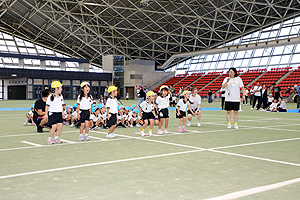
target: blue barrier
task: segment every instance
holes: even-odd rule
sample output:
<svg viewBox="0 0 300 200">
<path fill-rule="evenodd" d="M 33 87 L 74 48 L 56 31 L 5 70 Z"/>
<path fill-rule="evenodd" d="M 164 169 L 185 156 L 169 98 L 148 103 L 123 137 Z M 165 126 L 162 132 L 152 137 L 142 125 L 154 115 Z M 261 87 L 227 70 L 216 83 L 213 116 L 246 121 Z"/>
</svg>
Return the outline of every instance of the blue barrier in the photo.
<svg viewBox="0 0 300 200">
<path fill-rule="evenodd" d="M 25 107 L 27 108 L 0 108 L 0 111 L 21 111 L 25 110 L 30 111 L 31 108 L 29 107 Z"/>
</svg>

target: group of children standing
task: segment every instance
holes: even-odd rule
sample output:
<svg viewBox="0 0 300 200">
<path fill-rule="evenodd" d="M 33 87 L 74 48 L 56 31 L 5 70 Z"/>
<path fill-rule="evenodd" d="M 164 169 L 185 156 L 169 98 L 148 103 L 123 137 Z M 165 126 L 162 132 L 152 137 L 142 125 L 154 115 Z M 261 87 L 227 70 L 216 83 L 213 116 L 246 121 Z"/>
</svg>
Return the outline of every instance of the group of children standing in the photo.
<svg viewBox="0 0 300 200">
<path fill-rule="evenodd" d="M 117 95 L 117 87 L 113 86 L 108 87 L 107 91 L 109 95 L 105 105 L 101 104 L 96 105 L 96 103 L 90 93 L 90 84 L 87 82 L 80 83 L 81 89 L 77 99 L 77 103 L 72 106 L 70 105 L 66 106 L 63 99 L 62 92 L 62 84 L 58 81 L 51 82 L 51 93 L 47 98 L 44 118 L 48 119 L 48 124 L 50 128 L 50 132 L 47 141 L 48 144 L 61 143 L 60 136 L 63 124 L 70 124 L 70 127 L 80 124 L 80 130 L 79 141 L 89 141 L 89 131 L 96 130 L 101 127 L 105 128 L 109 128 L 108 134 L 105 136 L 108 138 L 115 138 L 114 130 L 117 126 L 125 128 L 127 127 L 141 127 L 140 136 L 146 136 L 145 131 L 146 128 L 149 124 L 149 136 L 153 136 L 153 130 L 154 124 L 158 126 L 158 130 L 157 135 L 168 134 L 169 113 L 168 109 L 170 101 L 172 97 L 170 92 L 168 86 L 164 85 L 160 87 L 160 95 L 152 91 L 148 91 L 146 95 L 147 99 L 140 104 L 138 108 L 134 105 L 127 107 L 120 105 L 116 97 Z M 190 101 L 190 91 L 184 91 L 177 105 L 176 118 L 180 118 L 178 132 L 187 132 L 185 128 L 186 120 L 186 111 L 188 107 L 192 113 L 193 112 L 188 105 L 192 105 L 194 103 Z M 22 125 L 27 125 L 27 123 L 33 122 L 30 111 L 26 116 L 26 122 Z M 161 129 L 165 121 L 165 127 L 163 133 Z M 55 136 L 53 140 L 54 133 Z"/>
</svg>

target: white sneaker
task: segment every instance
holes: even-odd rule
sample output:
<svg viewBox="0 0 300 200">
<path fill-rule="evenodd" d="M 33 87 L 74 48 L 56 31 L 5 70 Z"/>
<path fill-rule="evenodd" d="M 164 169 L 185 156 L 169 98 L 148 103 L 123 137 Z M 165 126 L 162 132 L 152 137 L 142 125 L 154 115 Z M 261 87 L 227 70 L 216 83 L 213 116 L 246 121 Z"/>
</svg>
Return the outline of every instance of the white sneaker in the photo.
<svg viewBox="0 0 300 200">
<path fill-rule="evenodd" d="M 133 125 L 131 123 L 130 128 L 133 128 Z"/>
<path fill-rule="evenodd" d="M 96 130 L 100 130 L 100 127 L 97 126 L 92 129 Z"/>
<path fill-rule="evenodd" d="M 235 130 L 236 129 L 239 129 L 238 125 L 234 125 Z"/>
<path fill-rule="evenodd" d="M 140 136 L 145 137 L 145 133 L 142 132 L 141 131 Z"/>
<path fill-rule="evenodd" d="M 201 125 L 199 121 L 197 124 L 197 127 L 201 127 Z"/>
<path fill-rule="evenodd" d="M 165 128 L 164 133 L 165 134 L 166 134 L 167 136 L 168 132 Z"/>
<path fill-rule="evenodd" d="M 160 130 L 158 130 L 157 134 L 159 135 L 163 135 L 163 132 Z"/>
<path fill-rule="evenodd" d="M 147 134 L 151 137 L 153 137 L 153 136 L 152 132 L 150 132 Z"/>
<path fill-rule="evenodd" d="M 253 108 L 250 109 L 253 110 Z"/>
<path fill-rule="evenodd" d="M 72 128 L 76 125 L 72 124 L 71 123 L 70 128 Z"/>
<path fill-rule="evenodd" d="M 136 127 L 141 127 L 141 125 L 137 124 L 136 123 Z"/>
<path fill-rule="evenodd" d="M 266 112 L 264 111 L 266 110 L 262 109 L 259 111 Z"/>
<path fill-rule="evenodd" d="M 188 121 L 188 122 L 187 126 L 191 126 L 191 121 Z"/>
<path fill-rule="evenodd" d="M 231 129 L 231 124 L 228 124 L 227 129 Z"/>
</svg>

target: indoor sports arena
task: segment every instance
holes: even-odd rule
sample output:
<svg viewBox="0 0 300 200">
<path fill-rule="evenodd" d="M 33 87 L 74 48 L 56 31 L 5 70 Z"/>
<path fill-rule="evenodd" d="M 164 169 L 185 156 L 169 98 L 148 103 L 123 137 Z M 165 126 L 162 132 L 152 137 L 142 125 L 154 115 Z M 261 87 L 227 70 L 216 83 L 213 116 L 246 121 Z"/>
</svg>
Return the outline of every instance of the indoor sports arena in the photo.
<svg viewBox="0 0 300 200">
<path fill-rule="evenodd" d="M 300 169 L 300 0 L 83 0 L 79 1 L 65 0 L 0 0 L 0 165 L 0 199 L 102 199 L 115 200 L 156 199 L 165 200 L 186 199 L 224 200 L 231 199 L 244 200 L 299 199 Z"/>
</svg>

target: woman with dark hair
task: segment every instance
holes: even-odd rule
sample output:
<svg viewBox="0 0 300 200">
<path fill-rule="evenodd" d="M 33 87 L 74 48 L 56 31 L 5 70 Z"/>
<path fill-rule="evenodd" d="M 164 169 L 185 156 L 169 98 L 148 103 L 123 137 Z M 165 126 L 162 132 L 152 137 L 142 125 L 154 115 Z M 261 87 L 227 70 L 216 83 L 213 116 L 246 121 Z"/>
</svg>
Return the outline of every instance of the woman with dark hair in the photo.
<svg viewBox="0 0 300 200">
<path fill-rule="evenodd" d="M 245 90 L 243 82 L 241 78 L 236 76 L 238 76 L 236 68 L 230 68 L 228 72 L 229 76 L 224 79 L 222 86 L 223 89 L 225 89 L 225 109 L 227 112 L 226 116 L 228 124 L 227 128 L 231 130 L 231 112 L 233 109 L 234 113 L 234 123 L 235 121 L 234 128 L 238 130 L 238 112 L 240 108 L 240 90 L 242 89 L 243 96 L 243 100 L 245 100 Z"/>
</svg>

